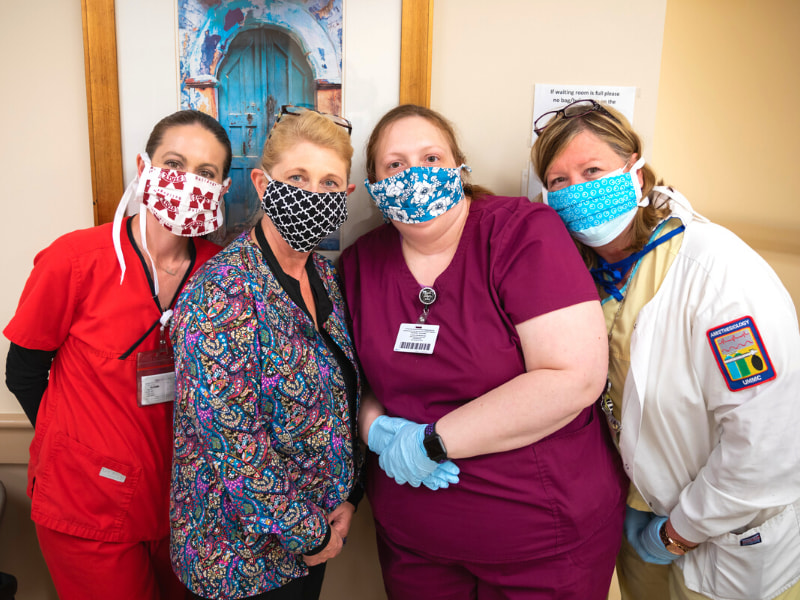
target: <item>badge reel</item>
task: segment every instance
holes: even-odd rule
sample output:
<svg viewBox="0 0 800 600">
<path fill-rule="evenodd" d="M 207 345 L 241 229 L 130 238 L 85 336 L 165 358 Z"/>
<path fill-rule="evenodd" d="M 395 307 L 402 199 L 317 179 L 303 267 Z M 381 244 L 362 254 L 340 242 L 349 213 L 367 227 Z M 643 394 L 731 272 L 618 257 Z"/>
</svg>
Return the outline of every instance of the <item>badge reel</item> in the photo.
<svg viewBox="0 0 800 600">
<path fill-rule="evenodd" d="M 435 345 L 439 330 L 439 326 L 426 324 L 430 306 L 436 301 L 437 297 L 435 290 L 431 287 L 426 286 L 419 291 L 419 299 L 423 306 L 423 310 L 417 323 L 401 323 L 394 347 L 394 352 L 400 352 L 433 355 Z"/>
<path fill-rule="evenodd" d="M 166 326 L 173 312 L 169 310 L 162 315 L 161 320 L 159 348 L 154 351 L 141 352 L 137 354 L 137 402 L 140 407 L 169 402 L 175 399 L 176 378 L 174 367 L 174 358 L 171 346 L 167 343 L 166 334 Z"/>
<path fill-rule="evenodd" d="M 622 426 L 620 422 L 613 414 L 613 402 L 610 391 L 611 391 L 611 381 L 607 379 L 606 387 L 600 398 L 600 406 L 606 417 L 610 430 L 611 428 L 612 433 L 618 436 Z"/>
</svg>

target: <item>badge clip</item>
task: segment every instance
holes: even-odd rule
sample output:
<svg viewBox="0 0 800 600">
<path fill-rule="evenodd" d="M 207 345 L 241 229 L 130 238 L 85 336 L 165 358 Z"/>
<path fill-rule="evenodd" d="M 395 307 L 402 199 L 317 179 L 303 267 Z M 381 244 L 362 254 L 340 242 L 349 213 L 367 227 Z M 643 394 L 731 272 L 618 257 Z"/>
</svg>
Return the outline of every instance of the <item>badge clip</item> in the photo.
<svg viewBox="0 0 800 600">
<path fill-rule="evenodd" d="M 172 313 L 171 309 L 162 315 L 161 321 L 159 346 L 158 350 L 141 352 L 137 354 L 137 403 L 140 407 L 174 401 L 175 397 L 176 381 L 173 351 L 166 338 L 166 327 Z"/>
</svg>

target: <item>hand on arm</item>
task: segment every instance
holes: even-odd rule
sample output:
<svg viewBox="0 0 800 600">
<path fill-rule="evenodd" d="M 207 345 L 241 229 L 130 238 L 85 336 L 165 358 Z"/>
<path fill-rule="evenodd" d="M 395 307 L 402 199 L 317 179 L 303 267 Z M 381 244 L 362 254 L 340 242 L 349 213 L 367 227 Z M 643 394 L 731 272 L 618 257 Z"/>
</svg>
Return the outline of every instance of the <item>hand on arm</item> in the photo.
<svg viewBox="0 0 800 600">
<path fill-rule="evenodd" d="M 455 459 L 511 450 L 531 444 L 562 428 L 599 397 L 605 383 L 607 368 L 607 336 L 600 302 L 590 301 L 560 309 L 528 320 L 517 326 L 526 366 L 526 372 L 455 410 L 437 421 L 437 431 L 444 441 L 449 457 Z"/>
<path fill-rule="evenodd" d="M 441 463 L 435 462 L 429 458 L 423 445 L 424 433 L 426 425 L 407 422 L 399 427 L 388 445 L 380 455 L 379 464 L 383 470 L 399 484 L 408 483 L 414 487 L 418 487 L 423 484 L 433 490 L 446 487 L 451 483 L 457 483 L 459 470 L 455 464 L 448 460 Z M 377 419 L 373 425 L 373 429 L 381 423 Z"/>
<path fill-rule="evenodd" d="M 382 407 L 373 394 L 369 394 L 362 407 L 360 418 L 362 435 L 367 441 L 369 448 L 379 456 L 379 464 L 383 470 L 399 484 L 408 483 L 417 488 L 421 483 L 432 490 L 448 487 L 452 483 L 458 483 L 459 468 L 449 460 L 442 463 L 437 463 L 429 459 L 422 444 L 425 425 L 417 424 L 402 418 L 385 415 Z M 364 404 L 368 405 L 364 411 Z"/>
</svg>

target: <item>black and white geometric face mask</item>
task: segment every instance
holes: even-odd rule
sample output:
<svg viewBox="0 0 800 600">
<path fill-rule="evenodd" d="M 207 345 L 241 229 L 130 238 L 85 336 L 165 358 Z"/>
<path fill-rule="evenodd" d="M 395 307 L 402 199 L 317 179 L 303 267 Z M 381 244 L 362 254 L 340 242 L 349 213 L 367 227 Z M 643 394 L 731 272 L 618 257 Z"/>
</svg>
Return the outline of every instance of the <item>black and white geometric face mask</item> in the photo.
<svg viewBox="0 0 800 600">
<path fill-rule="evenodd" d="M 261 206 L 284 240 L 297 252 L 309 252 L 315 248 L 323 238 L 333 232 L 344 223 L 347 217 L 346 192 L 321 193 L 308 191 L 273 179 L 265 173 L 269 182 L 261 201 Z"/>
</svg>

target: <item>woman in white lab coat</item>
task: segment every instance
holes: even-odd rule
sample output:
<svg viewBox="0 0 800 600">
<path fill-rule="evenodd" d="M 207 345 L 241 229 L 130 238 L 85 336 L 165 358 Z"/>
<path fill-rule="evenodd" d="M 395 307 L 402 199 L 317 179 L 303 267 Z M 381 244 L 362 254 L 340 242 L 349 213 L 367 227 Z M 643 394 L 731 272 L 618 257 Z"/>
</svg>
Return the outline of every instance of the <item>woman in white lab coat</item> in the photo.
<svg viewBox="0 0 800 600">
<path fill-rule="evenodd" d="M 800 599 L 800 339 L 796 312 L 790 297 L 773 270 L 756 253 L 732 233 L 697 214 L 683 196 L 672 188 L 656 185 L 654 172 L 643 162 L 641 141 L 622 114 L 592 100 L 581 100 L 537 118 L 532 160 L 544 187 L 543 200 L 555 208 L 577 242 L 602 294 L 609 341 L 609 386 L 601 399 L 631 481 L 623 544 L 616 566 L 624 598 Z"/>
</svg>

